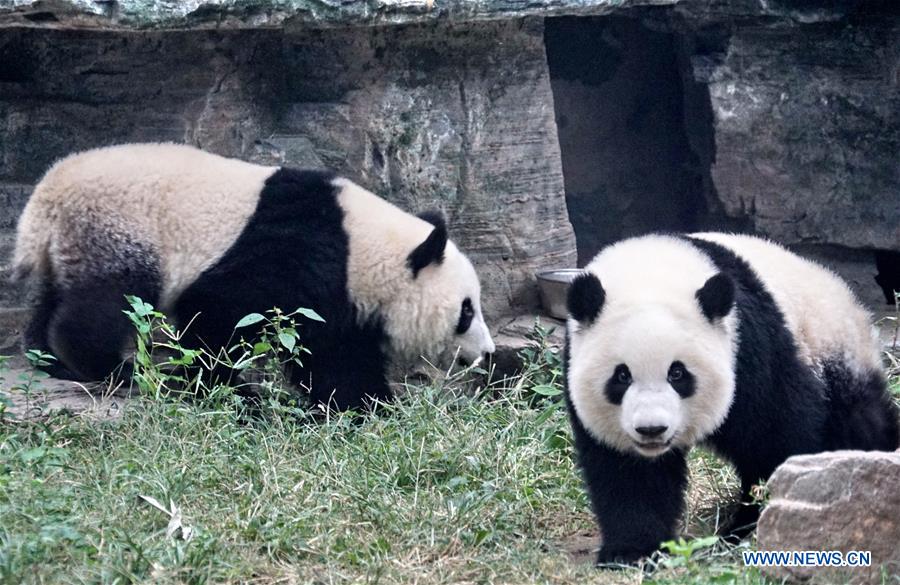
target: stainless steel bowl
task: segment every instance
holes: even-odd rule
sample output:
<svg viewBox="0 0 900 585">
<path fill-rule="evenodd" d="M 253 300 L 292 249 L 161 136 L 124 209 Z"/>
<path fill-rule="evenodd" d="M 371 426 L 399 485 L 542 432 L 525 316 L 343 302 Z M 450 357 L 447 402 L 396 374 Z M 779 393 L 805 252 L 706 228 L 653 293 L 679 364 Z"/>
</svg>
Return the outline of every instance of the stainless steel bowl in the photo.
<svg viewBox="0 0 900 585">
<path fill-rule="evenodd" d="M 568 287 L 573 280 L 585 271 L 579 269 L 558 269 L 536 273 L 542 307 L 549 315 L 556 318 L 565 320 L 567 316 L 566 304 Z"/>
</svg>

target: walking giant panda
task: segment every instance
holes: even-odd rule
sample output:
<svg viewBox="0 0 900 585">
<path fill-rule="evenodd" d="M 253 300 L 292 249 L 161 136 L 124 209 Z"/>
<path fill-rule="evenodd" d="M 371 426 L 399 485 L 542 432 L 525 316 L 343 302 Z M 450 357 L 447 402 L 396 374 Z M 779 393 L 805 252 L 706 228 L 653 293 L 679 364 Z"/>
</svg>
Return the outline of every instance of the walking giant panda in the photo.
<svg viewBox="0 0 900 585">
<path fill-rule="evenodd" d="M 311 386 L 313 400 L 342 409 L 363 406 L 369 396 L 383 400 L 391 395 L 384 374 L 388 361 L 432 356 L 459 348 L 459 357 L 472 363 L 495 349 L 481 312 L 479 279 L 469 260 L 448 239 L 447 228 L 440 214 L 410 215 L 346 179 L 321 172 L 260 166 L 173 144 L 138 144 L 102 148 L 72 155 L 55 164 L 36 187 L 19 221 L 14 263 L 16 276 L 32 275 L 40 285 L 33 318 L 24 338 L 26 347 L 51 351 L 61 362 L 55 373 L 80 380 L 101 380 L 121 363 L 124 343 L 130 332 L 123 295 L 134 294 L 172 314 L 197 344 L 216 349 L 227 346 L 238 321 L 247 314 L 277 307 L 289 311 L 302 306 L 320 312 L 326 323 L 303 322 L 301 342 L 312 351 L 294 378 Z"/>
<path fill-rule="evenodd" d="M 687 479 L 686 452 L 695 444 L 704 442 L 734 463 L 742 481 L 742 504 L 728 534 L 738 538 L 751 532 L 759 507 L 752 505 L 751 488 L 791 455 L 841 449 L 892 450 L 898 448 L 898 413 L 888 394 L 870 319 L 843 281 L 822 267 L 797 256 L 770 241 L 748 236 L 705 233 L 688 236 L 653 235 L 626 240 L 602 250 L 570 287 L 568 298 L 566 395 L 579 463 L 602 535 L 598 563 L 633 562 L 656 551 L 661 542 L 672 539 L 682 508 Z"/>
</svg>

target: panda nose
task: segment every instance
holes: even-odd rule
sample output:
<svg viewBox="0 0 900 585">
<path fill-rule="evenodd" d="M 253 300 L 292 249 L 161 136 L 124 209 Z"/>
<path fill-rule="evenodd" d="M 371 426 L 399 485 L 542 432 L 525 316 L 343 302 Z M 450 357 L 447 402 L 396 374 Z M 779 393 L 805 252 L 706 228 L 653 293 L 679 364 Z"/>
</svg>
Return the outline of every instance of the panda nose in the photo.
<svg viewBox="0 0 900 585">
<path fill-rule="evenodd" d="M 646 438 L 655 438 L 661 436 L 669 427 L 662 425 L 658 426 L 646 426 L 636 427 L 636 431 L 642 436 Z"/>
</svg>

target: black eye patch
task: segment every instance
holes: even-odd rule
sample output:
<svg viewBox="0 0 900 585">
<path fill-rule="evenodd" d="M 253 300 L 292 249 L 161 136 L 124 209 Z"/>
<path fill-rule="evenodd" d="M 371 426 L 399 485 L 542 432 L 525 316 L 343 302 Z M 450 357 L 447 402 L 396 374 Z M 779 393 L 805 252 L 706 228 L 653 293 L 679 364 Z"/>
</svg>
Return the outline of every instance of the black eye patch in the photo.
<svg viewBox="0 0 900 585">
<path fill-rule="evenodd" d="M 612 375 L 606 384 L 605 393 L 607 400 L 611 403 L 617 405 L 621 404 L 625 393 L 631 384 L 632 380 L 630 371 L 625 364 L 618 364 Z"/>
<path fill-rule="evenodd" d="M 459 335 L 463 334 L 470 328 L 475 312 L 470 298 L 466 298 L 461 305 L 459 320 L 456 329 L 456 334 Z"/>
<path fill-rule="evenodd" d="M 683 398 L 687 398 L 691 396 L 695 393 L 696 379 L 681 361 L 674 361 L 670 366 L 667 377 L 667 380 L 671 387 Z"/>
</svg>

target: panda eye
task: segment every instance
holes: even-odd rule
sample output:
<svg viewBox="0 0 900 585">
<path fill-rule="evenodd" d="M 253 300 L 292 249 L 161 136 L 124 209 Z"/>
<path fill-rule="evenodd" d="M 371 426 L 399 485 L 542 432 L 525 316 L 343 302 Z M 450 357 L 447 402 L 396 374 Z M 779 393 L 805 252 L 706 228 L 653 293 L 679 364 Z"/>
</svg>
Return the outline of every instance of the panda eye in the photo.
<svg viewBox="0 0 900 585">
<path fill-rule="evenodd" d="M 632 382 L 631 372 L 625 364 L 618 364 L 612 375 L 607 382 L 604 390 L 607 400 L 612 404 L 621 405 L 624 396 Z"/>
<path fill-rule="evenodd" d="M 456 334 L 459 335 L 463 334 L 470 328 L 475 312 L 470 298 L 466 298 L 462 303 L 461 306 L 459 319 L 456 330 Z"/>
<path fill-rule="evenodd" d="M 632 380 L 630 372 L 627 366 L 623 365 L 618 365 L 614 373 L 614 378 L 618 384 L 630 384 Z"/>
<path fill-rule="evenodd" d="M 693 395 L 696 389 L 696 381 L 695 377 L 682 362 L 676 361 L 671 364 L 668 372 L 667 379 L 672 388 L 683 398 L 687 398 Z"/>
<path fill-rule="evenodd" d="M 685 375 L 685 369 L 683 365 L 679 362 L 675 362 L 669 367 L 668 378 L 668 382 L 677 382 L 683 379 Z"/>
</svg>

